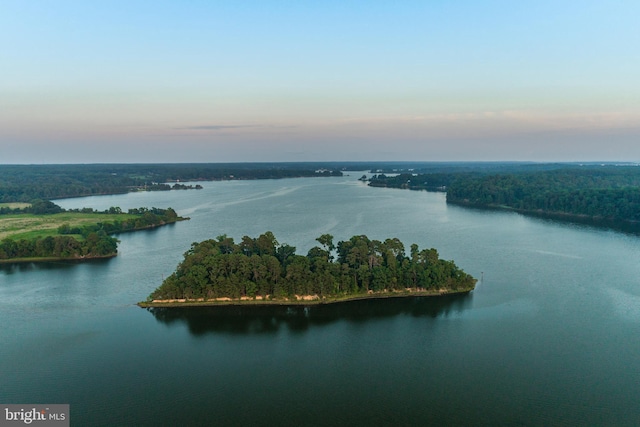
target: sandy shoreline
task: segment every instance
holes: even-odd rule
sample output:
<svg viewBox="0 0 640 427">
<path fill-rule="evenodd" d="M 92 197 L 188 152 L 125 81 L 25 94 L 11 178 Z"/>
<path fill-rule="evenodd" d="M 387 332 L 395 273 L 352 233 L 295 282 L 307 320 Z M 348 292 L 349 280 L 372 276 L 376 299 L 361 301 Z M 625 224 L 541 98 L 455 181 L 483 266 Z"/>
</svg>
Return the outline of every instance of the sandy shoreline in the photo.
<svg viewBox="0 0 640 427">
<path fill-rule="evenodd" d="M 371 299 L 399 298 L 414 297 L 433 297 L 457 294 L 469 293 L 473 289 L 468 289 L 457 291 L 442 289 L 437 290 L 412 290 L 396 292 L 371 292 L 367 294 L 360 294 L 349 296 L 322 298 L 317 295 L 310 295 L 296 296 L 297 300 L 289 299 L 263 299 L 260 296 L 255 299 L 244 297 L 240 299 L 220 298 L 205 300 L 204 298 L 190 299 L 152 300 L 153 301 L 139 302 L 137 305 L 144 308 L 151 307 L 191 307 L 214 306 L 227 306 L 231 305 L 244 306 L 262 306 L 269 305 L 290 306 L 332 304 L 358 300 Z"/>
</svg>

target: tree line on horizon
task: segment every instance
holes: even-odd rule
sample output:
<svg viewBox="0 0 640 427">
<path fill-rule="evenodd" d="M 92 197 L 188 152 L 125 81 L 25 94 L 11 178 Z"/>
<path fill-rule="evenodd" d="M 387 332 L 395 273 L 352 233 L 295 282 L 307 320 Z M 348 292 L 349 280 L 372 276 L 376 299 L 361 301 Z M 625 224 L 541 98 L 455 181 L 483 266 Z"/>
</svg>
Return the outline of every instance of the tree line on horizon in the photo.
<svg viewBox="0 0 640 427">
<path fill-rule="evenodd" d="M 318 176 L 339 176 L 343 174 L 339 171 L 314 168 L 314 165 L 296 164 L 218 164 L 196 163 L 194 164 L 107 164 L 31 165 L 0 165 L 0 203 L 19 202 L 30 202 L 35 199 L 47 200 L 72 197 L 126 193 L 132 191 L 156 191 L 201 188 L 199 185 L 189 186 L 180 183 L 186 181 L 206 181 L 248 179 L 271 179 Z M 169 186 L 168 182 L 175 183 Z"/>
</svg>

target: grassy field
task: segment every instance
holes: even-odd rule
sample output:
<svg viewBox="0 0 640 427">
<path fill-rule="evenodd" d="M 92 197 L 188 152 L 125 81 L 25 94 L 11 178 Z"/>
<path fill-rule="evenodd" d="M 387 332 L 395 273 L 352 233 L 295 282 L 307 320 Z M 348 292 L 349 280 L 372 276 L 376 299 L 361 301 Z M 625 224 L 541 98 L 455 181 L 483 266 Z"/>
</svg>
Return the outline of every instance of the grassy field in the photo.
<svg viewBox="0 0 640 427">
<path fill-rule="evenodd" d="M 101 222 L 112 222 L 116 220 L 121 221 L 136 218 L 139 216 L 126 214 L 96 214 L 66 212 L 62 213 L 48 215 L 18 214 L 4 215 L 0 216 L 0 240 L 10 238 L 15 240 L 24 239 L 28 240 L 38 237 L 55 236 L 59 227 L 64 224 L 68 224 L 71 228 L 80 227 Z"/>
<path fill-rule="evenodd" d="M 2 207 L 13 209 L 22 209 L 31 206 L 31 204 L 29 203 L 12 202 L 10 203 L 0 203 L 0 208 L 4 208 Z"/>
</svg>

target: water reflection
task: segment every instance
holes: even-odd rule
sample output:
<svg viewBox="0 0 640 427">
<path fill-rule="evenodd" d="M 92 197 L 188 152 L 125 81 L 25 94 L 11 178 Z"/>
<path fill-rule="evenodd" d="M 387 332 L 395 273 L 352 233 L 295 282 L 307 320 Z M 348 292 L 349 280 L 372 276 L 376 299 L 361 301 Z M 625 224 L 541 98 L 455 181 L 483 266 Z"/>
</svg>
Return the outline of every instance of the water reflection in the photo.
<svg viewBox="0 0 640 427">
<path fill-rule="evenodd" d="M 601 229 L 614 231 L 636 236 L 640 235 L 640 222 L 634 222 L 602 218 L 596 218 L 588 216 L 573 216 L 560 213 L 550 213 L 533 211 L 521 212 L 515 209 L 511 210 L 498 207 L 482 207 L 453 204 L 456 206 L 473 211 L 480 212 L 512 212 L 517 213 L 526 217 L 535 219 L 544 223 L 553 225 L 558 224 L 562 225 L 577 226 L 586 229 L 597 230 Z"/>
<path fill-rule="evenodd" d="M 147 308 L 154 316 L 158 322 L 168 325 L 185 323 L 192 335 L 198 336 L 208 333 L 253 334 L 274 333 L 284 326 L 295 332 L 303 332 L 313 326 L 320 326 L 340 320 L 355 322 L 365 322 L 372 319 L 385 318 L 401 315 L 435 318 L 443 317 L 460 312 L 469 307 L 472 299 L 472 294 L 437 297 L 424 297 L 359 300 L 336 304 L 305 306 L 229 306 L 207 307 L 157 307 Z"/>
<path fill-rule="evenodd" d="M 148 228 L 143 228 L 131 230 L 125 230 L 118 232 L 110 234 L 113 236 L 124 235 L 133 233 L 140 234 L 153 234 L 158 232 L 163 229 L 170 229 L 175 227 L 178 222 L 174 222 L 166 224 L 146 227 Z M 191 218 L 186 217 L 187 220 Z"/>
<path fill-rule="evenodd" d="M 0 273 L 8 274 L 23 273 L 34 271 L 47 271 L 64 270 L 72 268 L 80 264 L 105 265 L 113 260 L 113 258 L 96 258 L 94 259 L 75 259 L 41 262 L 26 262 L 4 263 L 0 263 Z"/>
</svg>

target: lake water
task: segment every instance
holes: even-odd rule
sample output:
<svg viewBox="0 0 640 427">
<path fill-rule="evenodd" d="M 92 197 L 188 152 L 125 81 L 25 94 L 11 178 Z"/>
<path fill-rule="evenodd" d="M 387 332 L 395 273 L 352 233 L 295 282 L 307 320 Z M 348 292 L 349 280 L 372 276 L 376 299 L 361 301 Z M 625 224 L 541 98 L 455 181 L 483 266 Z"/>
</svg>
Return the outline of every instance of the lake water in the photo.
<svg viewBox="0 0 640 427">
<path fill-rule="evenodd" d="M 144 193 L 60 200 L 62 207 L 172 207 L 192 220 L 157 229 L 121 235 L 118 258 L 79 264 L 57 263 L 0 267 L 0 403 L 70 403 L 72 426 L 104 425 L 292 425 L 640 425 L 640 238 L 634 235 L 526 217 L 514 213 L 472 210 L 445 204 L 445 194 L 370 188 L 356 180 L 362 172 L 343 177 L 203 183 L 203 190 Z M 133 304 L 146 298 L 174 268 L 193 242 L 226 234 L 238 240 L 244 235 L 256 236 L 268 230 L 304 255 L 322 233 L 332 233 L 336 242 L 360 233 L 376 239 L 399 237 L 404 243 L 437 248 L 443 258 L 452 259 L 464 270 L 483 281 L 467 296 L 355 302 L 337 306 L 302 309 L 185 309 L 146 311 Z"/>
</svg>

